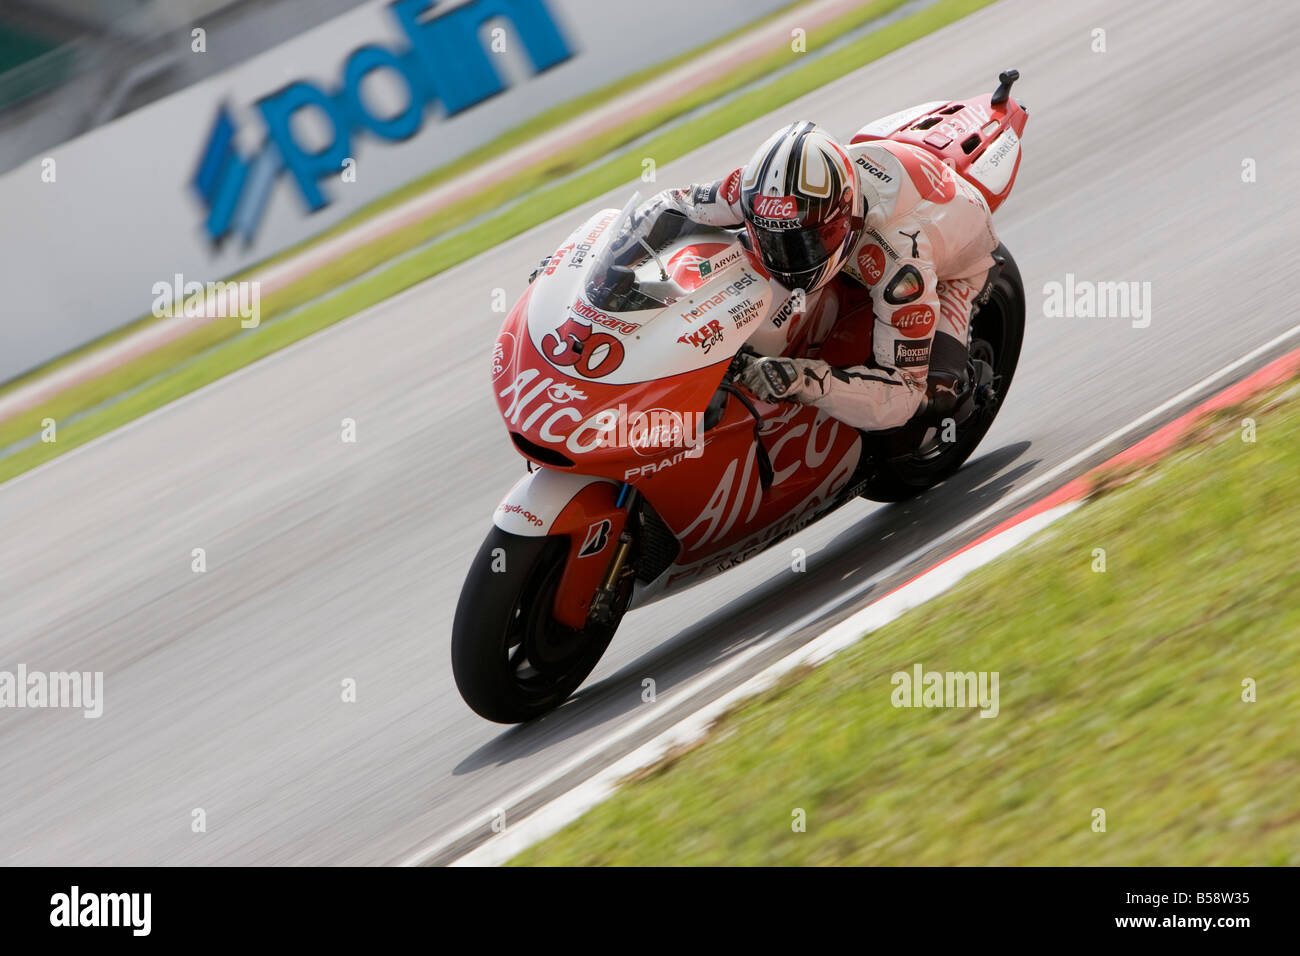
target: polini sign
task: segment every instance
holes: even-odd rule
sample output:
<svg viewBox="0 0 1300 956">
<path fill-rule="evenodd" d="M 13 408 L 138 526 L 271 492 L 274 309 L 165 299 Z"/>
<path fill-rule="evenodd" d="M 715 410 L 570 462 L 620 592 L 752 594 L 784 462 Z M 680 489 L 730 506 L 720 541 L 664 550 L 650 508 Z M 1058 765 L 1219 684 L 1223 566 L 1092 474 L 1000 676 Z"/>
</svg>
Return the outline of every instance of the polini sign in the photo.
<svg viewBox="0 0 1300 956">
<path fill-rule="evenodd" d="M 342 63 L 339 86 L 331 91 L 306 80 L 293 81 L 256 102 L 266 128 L 266 137 L 257 153 L 246 159 L 235 150 L 236 126 L 226 105 L 219 108 L 191 184 L 209 212 L 203 227 L 213 243 L 219 243 L 234 231 L 249 243 L 256 233 L 273 186 L 283 171 L 293 179 L 310 213 L 324 208 L 332 200 L 321 190 L 320 179 L 339 174 L 345 160 L 353 155 L 354 137 L 368 134 L 393 143 L 411 138 L 424 126 L 427 106 L 440 102 L 447 116 L 454 116 L 506 90 L 506 85 L 479 36 L 487 20 L 497 17 L 508 19 L 522 40 L 534 70 L 539 73 L 565 62 L 575 55 L 544 0 L 472 0 L 447 12 L 428 16 L 440 0 L 398 0 L 387 7 L 408 41 L 405 50 L 370 43 L 354 49 Z M 376 116 L 363 101 L 361 86 L 366 77 L 378 70 L 392 71 L 409 94 L 404 108 L 390 116 Z M 330 143 L 313 152 L 296 139 L 291 124 L 296 112 L 306 109 L 319 110 L 333 131 Z"/>
</svg>

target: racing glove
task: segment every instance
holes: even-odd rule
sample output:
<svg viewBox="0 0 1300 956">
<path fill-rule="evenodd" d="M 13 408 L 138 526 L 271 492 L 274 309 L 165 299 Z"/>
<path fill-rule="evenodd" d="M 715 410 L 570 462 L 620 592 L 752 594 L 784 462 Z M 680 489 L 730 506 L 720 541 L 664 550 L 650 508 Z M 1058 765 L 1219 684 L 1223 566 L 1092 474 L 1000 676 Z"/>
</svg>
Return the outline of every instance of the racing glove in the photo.
<svg viewBox="0 0 1300 956">
<path fill-rule="evenodd" d="M 828 363 L 817 360 L 775 357 L 763 357 L 751 361 L 738 376 L 738 381 L 758 398 L 767 402 L 790 401 L 804 403 L 811 403 L 823 397 L 831 369 Z"/>
</svg>

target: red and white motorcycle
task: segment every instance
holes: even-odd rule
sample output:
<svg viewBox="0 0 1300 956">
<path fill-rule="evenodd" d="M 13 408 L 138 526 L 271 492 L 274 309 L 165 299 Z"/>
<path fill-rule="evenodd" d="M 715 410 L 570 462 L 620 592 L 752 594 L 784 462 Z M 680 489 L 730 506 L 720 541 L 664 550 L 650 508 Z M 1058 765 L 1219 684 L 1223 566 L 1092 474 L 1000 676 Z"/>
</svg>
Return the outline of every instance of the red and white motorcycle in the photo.
<svg viewBox="0 0 1300 956">
<path fill-rule="evenodd" d="M 1025 298 L 1017 266 L 1003 247 L 971 326 L 972 370 L 982 383 L 969 414 L 961 423 L 918 420 L 886 433 L 862 433 L 807 405 L 763 403 L 731 382 L 736 355 L 746 343 L 759 353 L 817 357 L 839 366 L 858 364 L 872 351 L 870 296 L 852 280 L 836 279 L 804 314 L 792 308 L 743 241 L 743 232 L 693 226 L 629 263 L 622 252 L 638 196 L 624 208 L 599 212 L 569 236 L 511 311 L 495 342 L 490 379 L 510 439 L 530 466 L 496 509 L 493 526 L 471 566 L 456 610 L 452 639 L 453 672 L 462 697 L 479 715 L 498 722 L 522 722 L 559 706 L 592 671 L 626 611 L 692 586 L 757 554 L 857 496 L 892 502 L 918 493 L 955 473 L 987 432 L 1016 370 L 1024 328 Z M 851 140 L 888 139 L 924 147 L 979 189 L 994 211 L 1011 191 L 1020 164 L 1019 142 L 1028 114 L 1008 95 L 1018 73 L 1007 71 L 994 94 L 918 106 L 867 125 Z"/>
</svg>

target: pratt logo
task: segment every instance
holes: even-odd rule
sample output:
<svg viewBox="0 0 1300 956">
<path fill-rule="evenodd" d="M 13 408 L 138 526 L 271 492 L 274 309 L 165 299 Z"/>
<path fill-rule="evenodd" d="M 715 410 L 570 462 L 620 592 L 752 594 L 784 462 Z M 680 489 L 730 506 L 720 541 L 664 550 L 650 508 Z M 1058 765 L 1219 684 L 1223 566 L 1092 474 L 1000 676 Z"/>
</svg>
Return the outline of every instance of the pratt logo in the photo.
<svg viewBox="0 0 1300 956">
<path fill-rule="evenodd" d="M 753 203 L 754 214 L 758 217 L 767 219 L 790 220 L 798 218 L 797 199 L 791 196 L 771 197 L 755 196 Z"/>
<path fill-rule="evenodd" d="M 441 116 L 452 117 L 506 90 L 508 84 L 482 44 L 480 34 L 485 23 L 504 17 L 519 37 L 536 74 L 551 68 L 575 56 L 544 0 L 472 0 L 434 16 L 427 15 L 439 0 L 398 0 L 387 7 L 407 41 L 391 48 L 372 41 L 353 49 L 341 65 L 337 85 L 330 90 L 308 79 L 297 79 L 257 100 L 256 107 L 266 129 L 257 153 L 246 158 L 236 150 L 236 124 L 227 105 L 219 107 L 191 184 L 207 211 L 204 229 L 215 245 L 236 230 L 247 243 L 255 237 L 274 183 L 283 171 L 291 175 L 309 211 L 315 213 L 330 203 L 318 185 L 323 177 L 339 175 L 345 160 L 355 156 L 353 133 L 367 133 L 390 143 L 408 140 L 421 130 L 436 100 Z M 398 111 L 376 112 L 362 92 L 368 77 L 379 70 L 392 74 L 405 91 L 405 105 Z M 303 142 L 296 133 L 304 110 L 323 116 L 331 132 L 329 142 L 323 147 Z"/>
<path fill-rule="evenodd" d="M 505 331 L 500 334 L 494 346 L 492 358 L 492 381 L 495 382 L 503 375 L 513 362 L 516 345 L 515 337 L 511 332 Z"/>
<path fill-rule="evenodd" d="M 934 312 L 928 305 L 913 305 L 897 310 L 893 315 L 891 321 L 893 325 L 905 338 L 923 338 L 931 332 L 934 324 Z"/>
</svg>

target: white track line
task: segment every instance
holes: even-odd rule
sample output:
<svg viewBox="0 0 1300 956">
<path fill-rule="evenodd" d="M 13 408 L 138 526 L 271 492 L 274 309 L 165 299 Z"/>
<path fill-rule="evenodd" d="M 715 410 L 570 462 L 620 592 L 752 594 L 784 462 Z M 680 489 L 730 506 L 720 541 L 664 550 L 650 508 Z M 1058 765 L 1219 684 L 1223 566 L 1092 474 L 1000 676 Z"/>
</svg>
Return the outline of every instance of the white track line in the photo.
<svg viewBox="0 0 1300 956">
<path fill-rule="evenodd" d="M 1026 498 L 1144 426 L 1209 391 L 1243 367 L 1300 335 L 1299 323 L 1247 353 L 1023 485 L 969 519 L 917 549 L 847 591 L 841 593 L 717 667 L 702 674 L 672 694 L 675 699 L 688 699 L 700 690 L 719 681 L 777 643 L 839 607 L 948 542 L 969 532 L 1013 503 Z M 635 734 L 658 717 L 661 708 L 645 708 L 640 715 L 620 724 L 614 732 L 552 768 L 445 835 L 436 838 L 401 861 L 400 865 L 419 865 L 489 825 L 496 808 L 510 808 L 519 805 L 612 746 Z"/>
<path fill-rule="evenodd" d="M 699 709 L 605 769 L 455 861 L 453 866 L 489 866 L 502 864 L 530 846 L 556 832 L 610 796 L 627 775 L 656 762 L 673 748 L 689 744 L 705 735 L 714 721 L 737 703 L 774 685 L 783 675 L 803 664 L 818 664 L 877 629 L 950 589 L 969 573 L 1002 555 L 1080 505 L 1073 501 L 1036 515 L 939 565 L 858 612 L 836 626 L 767 667 L 735 689 Z"/>
</svg>

